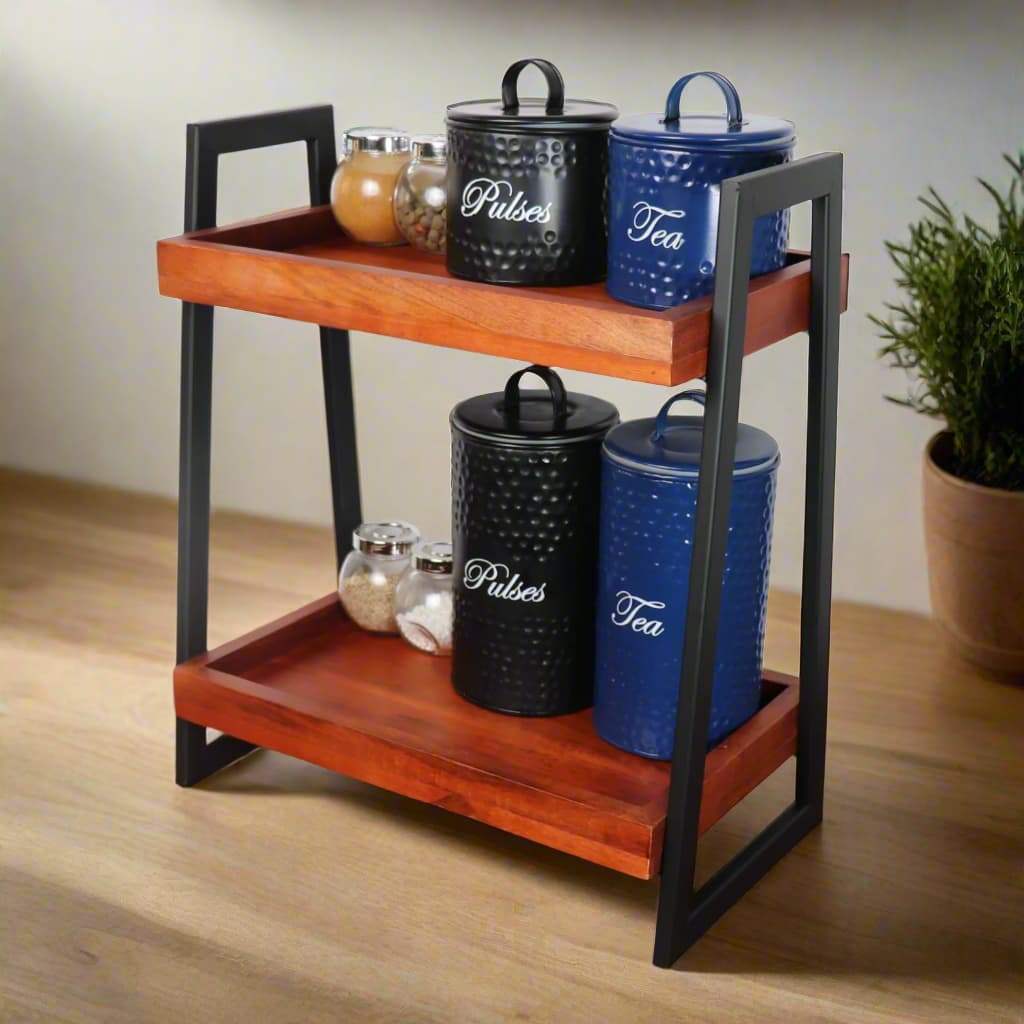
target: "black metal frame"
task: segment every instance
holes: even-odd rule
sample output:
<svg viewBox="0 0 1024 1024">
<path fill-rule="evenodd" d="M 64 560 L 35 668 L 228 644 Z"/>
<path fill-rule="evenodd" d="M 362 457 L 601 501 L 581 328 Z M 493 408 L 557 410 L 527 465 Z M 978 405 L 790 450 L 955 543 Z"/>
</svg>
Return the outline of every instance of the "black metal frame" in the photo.
<svg viewBox="0 0 1024 1024">
<path fill-rule="evenodd" d="M 654 964 L 667 968 L 790 849 L 822 820 L 827 700 L 838 375 L 841 239 L 842 155 L 822 154 L 722 182 L 713 311 L 707 370 L 707 393 L 693 552 L 655 942 Z M 811 303 L 809 334 L 808 426 L 800 647 L 800 692 L 795 801 L 696 893 L 694 883 L 699 821 L 736 438 L 754 221 L 761 215 L 812 200 Z"/>
<path fill-rule="evenodd" d="M 722 183 L 713 312 L 707 370 L 707 401 L 693 554 L 654 951 L 654 964 L 667 968 L 788 851 L 822 820 L 827 699 L 838 375 L 841 239 L 842 155 L 823 154 L 727 180 Z M 807 201 L 813 202 L 807 458 L 800 647 L 800 698 L 795 802 L 697 891 L 693 891 L 697 842 L 738 413 L 754 220 L 763 214 Z M 209 541 L 213 307 L 183 303 L 177 657 L 179 663 L 206 651 Z M 188 126 L 185 229 L 189 231 L 215 226 L 218 155 L 300 141 L 306 142 L 311 203 L 326 203 L 335 161 L 333 109 L 322 106 Z M 361 517 L 348 331 L 320 328 L 336 547 L 339 562 Z M 177 782 L 190 786 L 255 749 L 249 743 L 225 735 L 207 744 L 205 727 L 177 718 Z"/>
<path fill-rule="evenodd" d="M 178 548 L 177 659 L 180 663 L 207 651 L 213 324 L 213 307 L 185 302 L 182 314 L 182 352 Z M 193 232 L 216 225 L 218 159 L 222 154 L 299 142 L 306 143 L 310 201 L 314 206 L 328 201 L 330 181 L 337 162 L 332 107 L 327 105 L 189 125 L 187 132 L 184 230 Z M 361 518 L 348 331 L 320 327 L 320 335 L 337 559 L 339 563 Z M 227 735 L 207 743 L 206 728 L 178 717 L 176 721 L 176 782 L 189 787 L 252 751 L 254 745 Z"/>
</svg>

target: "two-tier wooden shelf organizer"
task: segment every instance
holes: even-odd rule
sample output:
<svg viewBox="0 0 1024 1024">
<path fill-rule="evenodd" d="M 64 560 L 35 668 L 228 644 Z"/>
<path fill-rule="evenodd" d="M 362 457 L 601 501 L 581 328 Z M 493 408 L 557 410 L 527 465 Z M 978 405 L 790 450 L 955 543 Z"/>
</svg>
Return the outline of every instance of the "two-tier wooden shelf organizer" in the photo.
<svg viewBox="0 0 1024 1024">
<path fill-rule="evenodd" d="M 835 451 L 839 313 L 845 306 L 847 261 L 840 251 L 842 157 L 826 153 L 722 183 L 715 296 L 663 312 L 639 310 L 610 300 L 601 285 L 567 288 L 502 288 L 454 280 L 439 259 L 407 248 L 370 249 L 344 239 L 325 204 L 335 161 L 333 109 L 325 106 L 188 126 L 184 235 L 158 243 L 160 293 L 183 300 L 177 669 L 174 674 L 178 784 L 191 786 L 259 746 L 269 748 L 472 818 L 638 878 L 662 878 L 653 961 L 667 967 L 784 854 L 822 819 Z M 674 759 L 670 764 L 645 760 L 604 744 L 592 731 L 590 711 L 550 719 L 523 719 L 492 713 L 460 700 L 449 685 L 447 660 L 423 656 L 396 638 L 370 636 L 350 624 L 333 593 L 214 651 L 207 651 L 207 610 L 213 313 L 218 305 L 320 324 L 337 554 L 340 560 L 361 517 L 348 329 L 663 385 L 707 377 L 705 432 Z M 705 755 L 743 355 L 805 330 L 810 334 L 805 535 L 799 679 L 767 671 L 759 714 Z M 311 207 L 216 228 L 217 162 L 221 154 L 302 141 L 307 147 Z M 697 892 L 693 888 L 697 838 L 792 755 L 798 760 L 793 804 Z M 793 254 L 784 269 L 749 281 L 752 226 L 758 215 L 805 201 L 813 201 L 812 254 Z M 225 734 L 207 743 L 207 727 Z"/>
</svg>

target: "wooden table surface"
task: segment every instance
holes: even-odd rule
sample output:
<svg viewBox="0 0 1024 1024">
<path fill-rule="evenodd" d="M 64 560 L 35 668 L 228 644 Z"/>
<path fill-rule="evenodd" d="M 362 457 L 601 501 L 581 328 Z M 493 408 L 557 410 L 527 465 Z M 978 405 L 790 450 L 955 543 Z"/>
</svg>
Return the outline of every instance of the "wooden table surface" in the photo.
<svg viewBox="0 0 1024 1024">
<path fill-rule="evenodd" d="M 172 783 L 175 518 L 172 503 L 5 472 L 0 477 L 0 1021 L 419 1022 L 647 1023 L 1024 1021 L 1024 689 L 984 678 L 948 655 L 930 622 L 920 617 L 846 605 L 835 609 L 826 820 L 669 972 L 650 967 L 656 888 L 432 808 L 266 752 L 190 791 Z M 325 592 L 333 558 L 328 531 L 218 513 L 214 519 L 211 643 L 221 642 Z M 793 774 L 787 769 L 716 826 L 702 842 L 701 871 L 707 873 L 783 805 Z M 776 594 L 771 605 L 767 665 L 795 671 L 797 604 Z"/>
</svg>

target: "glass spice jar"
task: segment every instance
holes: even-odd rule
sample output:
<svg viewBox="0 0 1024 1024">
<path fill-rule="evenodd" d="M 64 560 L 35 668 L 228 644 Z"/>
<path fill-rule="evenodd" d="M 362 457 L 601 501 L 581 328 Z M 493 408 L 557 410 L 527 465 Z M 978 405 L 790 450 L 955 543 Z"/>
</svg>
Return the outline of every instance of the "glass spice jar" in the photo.
<svg viewBox="0 0 1024 1024">
<path fill-rule="evenodd" d="M 364 630 L 382 633 L 398 633 L 398 627 L 395 617 L 395 595 L 400 578 L 410 566 L 412 549 L 419 538 L 419 531 L 408 522 L 364 522 L 353 533 L 353 549 L 345 558 L 340 569 L 338 590 L 342 606 L 353 621 Z"/>
<path fill-rule="evenodd" d="M 394 195 L 395 218 L 403 235 L 411 245 L 425 251 L 444 254 L 446 245 L 447 159 L 447 140 L 445 135 L 425 135 L 412 138 L 412 159 L 400 173 Z"/>
<path fill-rule="evenodd" d="M 453 613 L 452 572 L 453 556 L 451 543 L 445 542 L 422 542 L 415 547 L 411 567 L 403 576 L 398 585 L 395 597 L 395 611 L 399 632 L 406 641 L 418 649 L 437 655 L 451 654 Z"/>
<path fill-rule="evenodd" d="M 351 129 L 345 135 L 344 154 L 334 174 L 331 185 L 331 203 L 335 218 L 344 231 L 356 241 L 369 245 L 384 246 L 402 244 L 405 240 L 396 223 L 393 207 L 395 189 L 398 177 L 410 158 L 408 133 L 400 129 L 387 127 L 360 127 Z"/>
</svg>

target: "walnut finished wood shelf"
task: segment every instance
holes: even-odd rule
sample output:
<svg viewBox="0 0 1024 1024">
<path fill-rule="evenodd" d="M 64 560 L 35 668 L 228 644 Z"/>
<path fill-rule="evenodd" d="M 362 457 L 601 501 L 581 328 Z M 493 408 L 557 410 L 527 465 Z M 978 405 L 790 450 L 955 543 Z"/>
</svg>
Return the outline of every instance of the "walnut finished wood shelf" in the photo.
<svg viewBox="0 0 1024 1024">
<path fill-rule="evenodd" d="M 157 243 L 160 294 L 190 302 L 247 310 L 330 327 L 362 331 L 554 366 L 671 386 L 704 375 L 712 304 L 709 296 L 663 312 L 641 310 L 610 299 L 602 284 L 565 288 L 497 287 L 458 280 L 447 273 L 443 259 L 405 246 L 381 249 L 358 245 L 343 237 L 327 205 L 274 214 L 263 218 L 166 239 Z M 749 354 L 808 328 L 811 262 L 805 254 L 791 253 L 786 268 L 751 280 L 745 350 Z M 848 257 L 842 256 L 842 310 L 847 302 Z"/>
<path fill-rule="evenodd" d="M 635 877 L 647 879 L 659 873 L 671 766 L 621 751 L 596 737 L 590 710 L 552 718 L 522 718 L 489 712 L 459 698 L 450 685 L 450 659 L 424 656 L 398 638 L 371 635 L 351 624 L 334 593 L 247 635 L 177 667 L 174 676 L 176 715 L 388 790 L 441 807 Z M 704 832 L 796 752 L 798 685 L 794 677 L 765 673 L 764 703 L 757 715 L 707 754 L 699 829 Z"/>
</svg>

